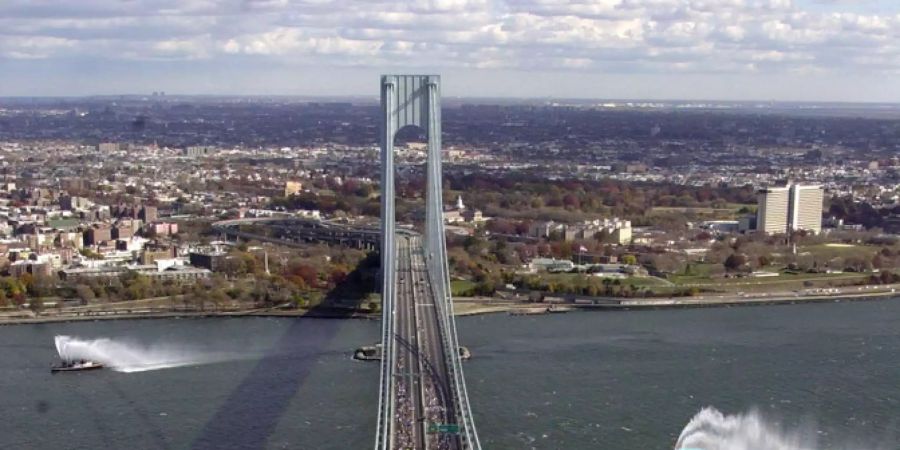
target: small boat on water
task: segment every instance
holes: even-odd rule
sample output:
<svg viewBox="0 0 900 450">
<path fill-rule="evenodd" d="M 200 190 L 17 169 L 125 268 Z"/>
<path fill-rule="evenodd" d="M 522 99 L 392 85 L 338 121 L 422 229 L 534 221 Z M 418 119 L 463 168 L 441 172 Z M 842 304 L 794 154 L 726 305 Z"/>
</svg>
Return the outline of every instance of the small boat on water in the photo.
<svg viewBox="0 0 900 450">
<path fill-rule="evenodd" d="M 51 367 L 51 373 L 93 370 L 104 368 L 103 364 L 97 362 L 86 360 L 78 360 L 74 361 L 63 361 L 58 365 Z"/>
</svg>

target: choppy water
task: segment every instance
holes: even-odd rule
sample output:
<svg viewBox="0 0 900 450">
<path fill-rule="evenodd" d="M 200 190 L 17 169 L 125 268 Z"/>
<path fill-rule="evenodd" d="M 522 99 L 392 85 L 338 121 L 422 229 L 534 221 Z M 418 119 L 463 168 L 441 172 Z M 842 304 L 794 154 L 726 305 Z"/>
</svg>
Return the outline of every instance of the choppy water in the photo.
<svg viewBox="0 0 900 450">
<path fill-rule="evenodd" d="M 900 300 L 894 301 L 766 307 L 520 316 L 494 315 L 459 319 L 460 337 L 475 355 L 466 365 L 470 396 L 485 449 L 646 449 L 701 448 L 706 450 L 781 449 L 898 449 L 900 441 Z M 375 341 L 380 330 L 377 322 L 300 319 L 222 319 L 118 321 L 0 327 L 0 394 L 5 418 L 0 421 L 0 448 L 370 448 L 374 430 L 378 372 L 376 365 L 351 361 L 352 348 Z M 63 335 L 64 351 L 102 360 L 119 370 L 50 375 L 48 368 L 58 358 L 54 338 Z"/>
</svg>

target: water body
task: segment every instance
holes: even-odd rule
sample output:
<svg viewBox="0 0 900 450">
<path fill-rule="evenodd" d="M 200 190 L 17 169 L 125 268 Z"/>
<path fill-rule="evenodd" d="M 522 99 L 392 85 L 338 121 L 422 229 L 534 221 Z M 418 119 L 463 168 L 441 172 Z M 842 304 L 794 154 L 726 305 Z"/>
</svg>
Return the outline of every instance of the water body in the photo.
<svg viewBox="0 0 900 450">
<path fill-rule="evenodd" d="M 672 449 L 676 444 L 707 449 L 846 449 L 875 450 L 900 448 L 900 300 L 890 301 L 737 308 L 565 314 L 540 316 L 489 315 L 459 319 L 460 335 L 476 356 L 466 364 L 470 395 L 483 445 L 492 449 Z M 115 321 L 0 327 L 0 391 L 5 419 L 0 420 L 0 448 L 369 448 L 372 442 L 377 395 L 377 365 L 351 361 L 352 348 L 378 339 L 378 322 L 307 319 L 224 318 L 215 319 Z M 116 369 L 52 376 L 47 368 L 58 358 L 54 337 L 66 336 L 69 351 L 88 352 Z"/>
</svg>

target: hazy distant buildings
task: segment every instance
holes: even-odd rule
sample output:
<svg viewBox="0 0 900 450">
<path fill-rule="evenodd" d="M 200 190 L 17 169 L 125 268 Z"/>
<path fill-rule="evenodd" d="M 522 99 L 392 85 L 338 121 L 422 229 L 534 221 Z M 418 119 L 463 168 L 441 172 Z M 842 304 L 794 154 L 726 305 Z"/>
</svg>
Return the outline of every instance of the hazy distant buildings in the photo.
<svg viewBox="0 0 900 450">
<path fill-rule="evenodd" d="M 105 142 L 98 145 L 98 150 L 101 152 L 115 152 L 120 150 L 120 144 L 113 142 Z"/>
<path fill-rule="evenodd" d="M 85 209 L 89 208 L 94 204 L 86 198 L 82 197 L 74 196 L 64 195 L 59 198 L 60 207 L 62 210 L 73 211 L 71 210 Z"/>
<path fill-rule="evenodd" d="M 809 185 L 790 185 L 786 187 L 765 188 L 758 193 L 757 230 L 769 234 L 780 234 L 802 230 L 820 233 L 822 226 L 822 214 L 824 194 L 821 186 Z"/>
<path fill-rule="evenodd" d="M 196 157 L 209 155 L 213 153 L 214 147 L 206 146 L 190 146 L 185 148 L 184 155 L 190 157 Z"/>
</svg>

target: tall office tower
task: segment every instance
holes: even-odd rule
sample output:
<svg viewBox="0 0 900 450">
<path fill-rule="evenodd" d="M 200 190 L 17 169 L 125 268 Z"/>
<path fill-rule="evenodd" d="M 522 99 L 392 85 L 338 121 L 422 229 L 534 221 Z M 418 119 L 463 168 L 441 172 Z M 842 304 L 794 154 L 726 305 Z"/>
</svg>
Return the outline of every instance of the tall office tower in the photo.
<svg viewBox="0 0 900 450">
<path fill-rule="evenodd" d="M 822 215 L 824 194 L 821 186 L 807 185 L 790 185 L 786 187 L 768 188 L 759 191 L 758 197 L 757 230 L 770 234 L 783 234 L 792 231 L 806 230 L 816 233 L 821 232 Z"/>
<path fill-rule="evenodd" d="M 758 191 L 757 230 L 770 234 L 786 233 L 788 227 L 790 196 L 790 188 L 785 187 L 781 188 L 768 188 Z"/>
<path fill-rule="evenodd" d="M 803 230 L 812 231 L 815 233 L 821 232 L 822 224 L 823 198 L 824 196 L 822 186 L 807 185 L 809 186 L 791 185 L 790 224 L 791 231 Z"/>
</svg>

